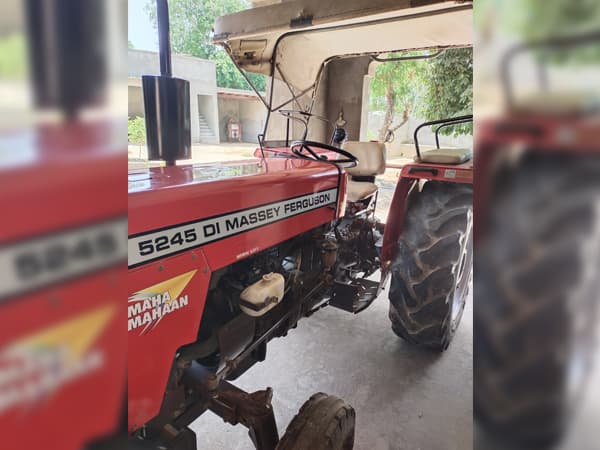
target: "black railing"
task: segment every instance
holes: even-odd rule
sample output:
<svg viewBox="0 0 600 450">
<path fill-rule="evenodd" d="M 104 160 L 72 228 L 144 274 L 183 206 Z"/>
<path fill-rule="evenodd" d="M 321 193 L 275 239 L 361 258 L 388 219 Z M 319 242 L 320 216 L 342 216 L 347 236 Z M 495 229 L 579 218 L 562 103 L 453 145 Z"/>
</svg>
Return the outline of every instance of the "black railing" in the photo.
<svg viewBox="0 0 600 450">
<path fill-rule="evenodd" d="M 435 131 L 436 143 L 437 148 L 439 148 L 439 130 L 444 127 L 469 122 L 473 120 L 473 114 L 469 115 L 459 116 L 453 118 L 449 118 L 439 119 L 433 121 L 425 122 L 421 124 L 415 129 L 414 134 L 414 142 L 417 156 L 420 160 L 421 156 L 420 151 L 418 140 L 418 134 L 419 130 L 427 126 L 440 125 Z"/>
</svg>

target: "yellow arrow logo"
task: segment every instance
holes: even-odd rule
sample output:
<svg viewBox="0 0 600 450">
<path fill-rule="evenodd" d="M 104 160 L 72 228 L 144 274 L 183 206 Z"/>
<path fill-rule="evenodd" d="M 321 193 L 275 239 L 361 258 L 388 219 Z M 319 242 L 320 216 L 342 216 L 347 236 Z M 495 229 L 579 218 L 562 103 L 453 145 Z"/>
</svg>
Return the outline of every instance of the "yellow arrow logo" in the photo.
<svg viewBox="0 0 600 450">
<path fill-rule="evenodd" d="M 89 349 L 96 340 L 114 314 L 115 310 L 115 305 L 108 305 L 95 310 L 46 329 L 42 331 L 16 342 L 10 346 L 10 350 L 31 349 L 43 350 L 48 349 L 64 348 L 68 350 L 67 365 L 71 366 L 77 362 Z"/>
</svg>

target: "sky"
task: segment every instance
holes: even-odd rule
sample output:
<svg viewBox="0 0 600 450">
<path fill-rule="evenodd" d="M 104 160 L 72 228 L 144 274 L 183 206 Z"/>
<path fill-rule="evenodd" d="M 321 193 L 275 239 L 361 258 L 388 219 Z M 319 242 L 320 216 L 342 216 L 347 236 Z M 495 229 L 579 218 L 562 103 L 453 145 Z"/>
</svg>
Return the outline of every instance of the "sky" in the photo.
<svg viewBox="0 0 600 450">
<path fill-rule="evenodd" d="M 153 27 L 145 10 L 145 5 L 148 0 L 128 0 L 128 38 L 133 44 L 136 49 L 155 51 L 158 51 L 158 41 L 157 32 Z"/>
</svg>

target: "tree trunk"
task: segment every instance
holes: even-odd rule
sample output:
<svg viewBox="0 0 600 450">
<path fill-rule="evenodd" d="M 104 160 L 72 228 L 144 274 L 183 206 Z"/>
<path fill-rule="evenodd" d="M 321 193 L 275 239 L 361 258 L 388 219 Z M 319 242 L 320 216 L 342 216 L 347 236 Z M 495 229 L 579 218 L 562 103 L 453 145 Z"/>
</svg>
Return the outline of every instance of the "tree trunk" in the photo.
<svg viewBox="0 0 600 450">
<path fill-rule="evenodd" d="M 396 125 L 392 126 L 393 117 L 393 113 L 392 113 L 388 123 L 388 117 L 389 109 L 386 111 L 386 115 L 384 119 L 384 124 L 383 128 L 379 131 L 379 140 L 383 142 L 389 141 L 390 143 L 393 139 L 393 133 L 398 129 L 408 122 L 409 116 L 412 106 L 410 103 L 404 103 L 404 109 L 402 115 L 402 120 Z M 391 102 L 396 102 L 393 98 Z M 387 107 L 389 108 L 389 102 Z"/>
<path fill-rule="evenodd" d="M 394 126 L 389 128 L 391 132 L 394 132 L 408 122 L 409 116 L 411 110 L 411 106 L 409 103 L 405 103 L 401 122 L 400 122 Z"/>
<path fill-rule="evenodd" d="M 379 133 L 378 139 L 382 142 L 385 140 L 388 130 L 392 123 L 394 117 L 395 103 L 395 97 L 391 81 L 388 81 L 386 87 L 386 91 L 385 95 L 386 99 L 386 110 L 383 123 Z"/>
</svg>

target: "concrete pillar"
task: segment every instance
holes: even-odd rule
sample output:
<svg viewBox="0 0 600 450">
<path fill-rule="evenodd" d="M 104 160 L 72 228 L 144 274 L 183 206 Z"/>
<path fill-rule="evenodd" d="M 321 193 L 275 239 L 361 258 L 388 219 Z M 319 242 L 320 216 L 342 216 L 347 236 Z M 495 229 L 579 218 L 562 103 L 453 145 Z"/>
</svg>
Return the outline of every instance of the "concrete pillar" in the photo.
<svg viewBox="0 0 600 450">
<path fill-rule="evenodd" d="M 200 133 L 198 115 L 199 115 L 198 100 L 198 92 L 192 88 L 190 84 L 190 110 L 191 132 L 191 137 L 192 143 L 198 143 L 200 140 Z"/>
<path fill-rule="evenodd" d="M 367 131 L 368 133 L 368 116 L 370 101 L 370 96 L 372 76 L 370 75 L 366 75 L 363 77 L 362 96 L 361 116 L 360 127 L 360 141 L 368 141 Z"/>
<path fill-rule="evenodd" d="M 363 122 L 363 99 L 365 91 L 365 76 L 368 72 L 371 61 L 370 57 L 366 56 L 336 60 L 332 61 L 328 66 L 328 72 L 326 106 L 325 110 L 330 123 L 334 124 L 338 117 L 340 111 L 343 111 L 343 116 L 347 123 L 345 127 L 348 134 L 348 140 L 360 140 L 361 126 Z M 367 85 L 366 95 L 368 98 L 368 87 Z"/>
<path fill-rule="evenodd" d="M 127 49 L 124 44 L 127 38 L 127 3 L 119 0 L 107 0 L 106 5 L 106 10 L 107 14 L 106 27 L 107 42 L 105 44 L 107 48 L 106 54 L 108 58 L 109 75 L 113 83 L 118 81 L 124 85 L 123 78 L 127 72 Z"/>
<path fill-rule="evenodd" d="M 213 96 L 208 98 L 209 105 L 207 109 L 210 111 L 209 117 L 207 119 L 209 125 L 213 131 L 215 137 L 214 141 L 215 145 L 220 143 L 219 127 L 218 106 L 217 96 Z"/>
</svg>

